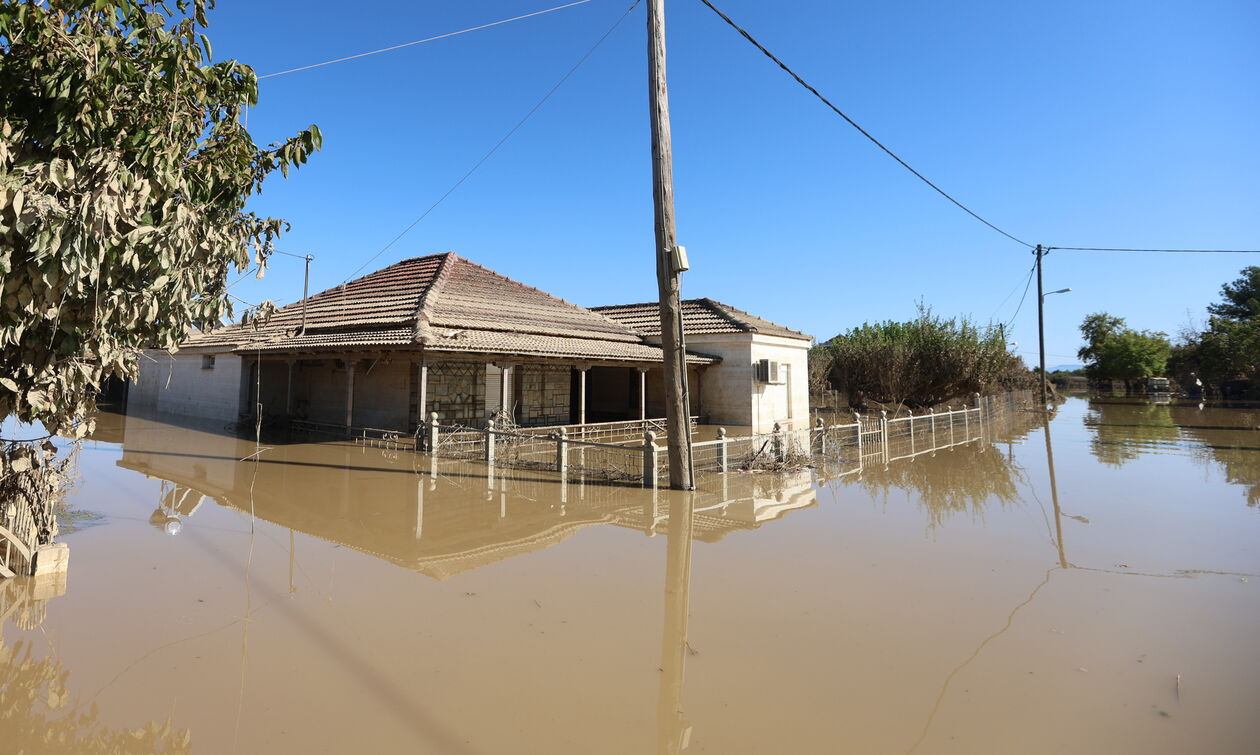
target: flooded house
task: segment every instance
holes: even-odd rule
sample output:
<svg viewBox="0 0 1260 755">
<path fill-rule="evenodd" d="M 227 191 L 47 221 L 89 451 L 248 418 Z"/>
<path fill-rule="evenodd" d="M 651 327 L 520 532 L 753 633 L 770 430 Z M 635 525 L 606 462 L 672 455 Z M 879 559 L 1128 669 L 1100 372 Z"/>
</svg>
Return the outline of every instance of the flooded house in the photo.
<svg viewBox="0 0 1260 755">
<path fill-rule="evenodd" d="M 500 413 L 523 427 L 655 418 L 664 415 L 662 357 L 655 303 L 583 308 L 506 277 L 450 252 L 405 260 L 279 309 L 265 322 L 233 325 L 193 335 L 175 354 L 148 352 L 127 400 L 134 409 L 229 421 L 255 413 L 347 428 L 369 428 L 411 433 L 433 412 L 445 423 L 479 427 Z M 807 355 L 811 337 L 707 298 L 684 302 L 684 320 L 692 415 L 706 422 L 768 430 L 776 423 L 805 422 L 808 414 Z"/>
</svg>

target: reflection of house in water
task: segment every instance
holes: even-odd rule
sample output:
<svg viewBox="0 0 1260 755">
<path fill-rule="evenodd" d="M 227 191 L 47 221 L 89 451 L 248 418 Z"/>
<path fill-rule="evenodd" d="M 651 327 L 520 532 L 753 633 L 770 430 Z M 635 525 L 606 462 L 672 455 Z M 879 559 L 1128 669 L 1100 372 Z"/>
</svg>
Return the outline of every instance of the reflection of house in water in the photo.
<svg viewBox="0 0 1260 755">
<path fill-rule="evenodd" d="M 153 524 L 176 533 L 178 518 L 194 516 L 204 497 L 286 527 L 359 550 L 440 579 L 558 543 L 588 525 L 609 524 L 636 529 L 651 535 L 664 532 L 672 493 L 629 486 L 558 481 L 551 473 L 518 469 L 506 475 L 477 463 L 438 461 L 416 468 L 422 457 L 350 444 L 306 444 L 273 446 L 253 460 L 254 444 L 239 438 L 169 425 L 138 417 L 127 417 L 121 466 L 164 481 Z M 695 497 L 694 538 L 713 542 L 732 532 L 749 529 L 815 503 L 812 475 L 807 471 L 794 476 L 714 475 Z"/>
</svg>

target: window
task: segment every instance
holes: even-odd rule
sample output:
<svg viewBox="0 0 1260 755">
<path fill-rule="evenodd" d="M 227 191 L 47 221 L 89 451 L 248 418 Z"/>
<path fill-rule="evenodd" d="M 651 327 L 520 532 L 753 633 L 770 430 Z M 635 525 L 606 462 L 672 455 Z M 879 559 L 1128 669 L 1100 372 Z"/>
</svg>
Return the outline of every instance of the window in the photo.
<svg viewBox="0 0 1260 755">
<path fill-rule="evenodd" d="M 202 355 L 202 369 L 207 369 L 205 370 L 213 369 L 215 365 L 215 355 Z"/>
</svg>

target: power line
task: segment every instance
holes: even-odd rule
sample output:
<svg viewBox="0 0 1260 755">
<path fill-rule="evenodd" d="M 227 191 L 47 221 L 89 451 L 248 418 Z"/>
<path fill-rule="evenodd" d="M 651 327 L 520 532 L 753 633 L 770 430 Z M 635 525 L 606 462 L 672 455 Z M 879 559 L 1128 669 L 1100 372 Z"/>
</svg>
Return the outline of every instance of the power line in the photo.
<svg viewBox="0 0 1260 755">
<path fill-rule="evenodd" d="M 1150 253 L 1231 253 L 1260 254 L 1260 250 L 1212 249 L 1150 249 L 1128 248 L 1104 248 L 1082 247 L 1052 247 L 1045 248 L 1048 250 L 1086 251 L 1105 252 L 1127 252 Z"/>
<path fill-rule="evenodd" d="M 924 176 L 888 148 L 841 110 L 747 32 L 708 0 L 699 0 L 789 75 L 869 140 L 919 179 L 966 213 L 998 233 L 1028 248 L 1033 248 L 1033 245 L 1009 233 L 977 214 Z"/>
<path fill-rule="evenodd" d="M 1032 278 L 1037 266 L 1035 262 L 1028 274 L 1023 293 L 1015 312 L 1004 327 L 1004 332 L 1009 332 L 1011 326 L 1021 310 L 1031 284 Z"/>
<path fill-rule="evenodd" d="M 991 322 L 997 314 L 1019 288 L 1018 281 L 1016 284 L 998 305 L 988 319 Z"/>
<path fill-rule="evenodd" d="M 577 0 L 577 1 L 547 9 L 460 30 L 371 51 L 277 72 L 260 76 L 259 80 L 329 65 L 369 56 L 451 37 L 545 14 L 592 2 L 594 0 Z"/>
<path fill-rule="evenodd" d="M 388 250 L 412 229 L 422 221 L 466 181 L 516 133 L 594 53 L 603 44 L 639 4 L 642 0 L 635 0 L 629 7 L 597 41 L 517 123 L 456 182 L 418 217 L 376 253 L 351 273 L 342 283 L 348 281 Z"/>
</svg>

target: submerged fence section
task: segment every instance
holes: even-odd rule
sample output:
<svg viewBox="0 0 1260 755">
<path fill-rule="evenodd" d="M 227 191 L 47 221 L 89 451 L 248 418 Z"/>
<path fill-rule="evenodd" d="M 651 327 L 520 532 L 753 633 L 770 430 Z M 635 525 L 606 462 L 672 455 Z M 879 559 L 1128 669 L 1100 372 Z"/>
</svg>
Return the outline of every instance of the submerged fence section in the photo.
<svg viewBox="0 0 1260 755">
<path fill-rule="evenodd" d="M 732 437 L 719 427 L 716 439 L 693 443 L 693 464 L 696 475 L 758 469 L 796 469 L 824 461 L 843 470 L 840 475 L 855 473 L 870 465 L 883 465 L 967 443 L 983 442 L 1019 412 L 1035 405 L 1032 391 L 1019 391 L 987 397 L 975 395 L 968 405 L 899 416 L 854 414 L 849 421 L 829 424 L 819 416 L 812 425 L 775 424 L 773 431 Z M 661 419 L 522 429 L 497 426 L 492 420 L 484 429 L 444 424 L 433 414 L 414 438 L 393 436 L 364 428 L 351 435 L 356 441 L 372 445 L 391 444 L 429 451 L 433 457 L 482 461 L 491 466 L 543 469 L 569 477 L 655 487 L 669 476 Z"/>
</svg>

